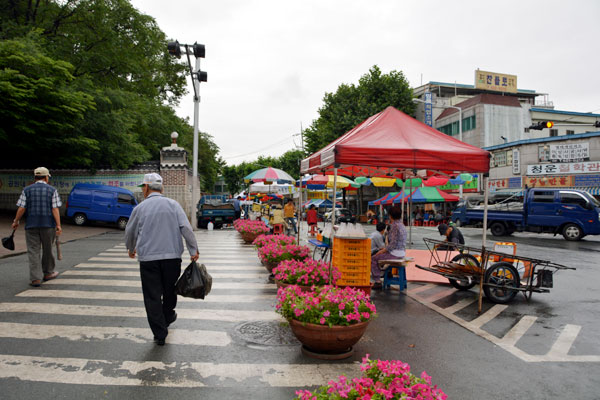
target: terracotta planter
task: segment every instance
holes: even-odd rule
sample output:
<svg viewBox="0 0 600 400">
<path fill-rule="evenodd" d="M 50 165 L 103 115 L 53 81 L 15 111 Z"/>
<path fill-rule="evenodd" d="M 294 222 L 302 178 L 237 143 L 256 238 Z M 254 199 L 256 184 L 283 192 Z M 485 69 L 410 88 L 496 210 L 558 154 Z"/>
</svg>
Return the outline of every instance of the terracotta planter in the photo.
<svg viewBox="0 0 600 400">
<path fill-rule="evenodd" d="M 272 270 L 277 266 L 279 262 L 271 263 L 265 261 L 261 261 L 261 262 L 265 267 L 268 271 L 270 273 L 272 273 Z"/>
<path fill-rule="evenodd" d="M 285 283 L 281 282 L 283 281 L 275 280 L 275 282 L 278 288 L 285 288 L 292 285 L 292 284 Z M 312 290 L 312 284 L 311 286 L 301 285 L 297 285 L 301 290 L 303 292 L 311 292 Z"/>
<path fill-rule="evenodd" d="M 244 232 L 240 232 L 240 234 L 245 242 L 251 244 L 260 234 L 261 233 Z"/>
<path fill-rule="evenodd" d="M 362 322 L 348 326 L 335 326 L 331 327 L 308 323 L 303 323 L 293 319 L 289 320 L 290 326 L 294 334 L 303 345 L 303 350 L 306 355 L 318 358 L 345 358 L 351 356 L 352 352 L 352 346 L 358 342 L 364 333 L 370 321 Z M 334 357 L 339 354 L 341 357 Z"/>
</svg>

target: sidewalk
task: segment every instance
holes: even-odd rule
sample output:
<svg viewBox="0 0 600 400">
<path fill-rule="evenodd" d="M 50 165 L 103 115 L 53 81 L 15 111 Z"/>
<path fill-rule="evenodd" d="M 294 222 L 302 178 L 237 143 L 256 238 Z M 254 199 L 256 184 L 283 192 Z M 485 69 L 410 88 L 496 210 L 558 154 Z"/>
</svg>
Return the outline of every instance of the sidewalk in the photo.
<svg viewBox="0 0 600 400">
<path fill-rule="evenodd" d="M 61 217 L 63 231 L 60 237 L 60 242 L 64 243 L 79 239 L 93 236 L 112 231 L 118 231 L 118 228 L 108 225 L 94 225 L 76 226 L 67 218 Z M 27 250 L 25 240 L 25 222 L 23 219 L 20 225 L 16 232 L 14 238 L 16 250 L 12 251 L 0 246 L 0 258 L 3 258 L 26 253 Z M 6 237 L 10 235 L 12 231 L 11 225 L 15 215 L 3 211 L 0 215 L 0 237 Z"/>
</svg>

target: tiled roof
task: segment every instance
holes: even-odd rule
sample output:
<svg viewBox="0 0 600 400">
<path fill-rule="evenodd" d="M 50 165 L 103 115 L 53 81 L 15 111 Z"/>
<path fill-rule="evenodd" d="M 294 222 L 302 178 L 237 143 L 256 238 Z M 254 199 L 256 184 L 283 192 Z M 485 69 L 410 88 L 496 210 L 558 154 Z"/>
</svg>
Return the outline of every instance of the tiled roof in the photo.
<svg viewBox="0 0 600 400">
<path fill-rule="evenodd" d="M 456 104 L 456 106 L 461 108 L 463 111 L 478 104 L 489 104 L 513 107 L 521 107 L 519 100 L 513 96 L 506 96 L 484 93 L 475 96 L 464 101 L 460 103 Z M 458 112 L 458 110 L 451 108 L 446 108 L 440 115 L 436 120 L 444 118 Z"/>
</svg>

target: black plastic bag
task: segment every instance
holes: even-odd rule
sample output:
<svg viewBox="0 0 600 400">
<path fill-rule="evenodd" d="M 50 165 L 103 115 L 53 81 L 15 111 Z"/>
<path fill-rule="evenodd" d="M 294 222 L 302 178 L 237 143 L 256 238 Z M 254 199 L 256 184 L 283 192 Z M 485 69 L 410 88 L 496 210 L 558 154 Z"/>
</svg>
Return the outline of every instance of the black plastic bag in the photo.
<svg viewBox="0 0 600 400">
<path fill-rule="evenodd" d="M 197 299 L 203 299 L 210 292 L 212 285 L 212 278 L 207 271 L 206 267 L 202 264 L 199 265 L 195 262 L 191 262 L 175 284 L 175 290 L 177 294 L 185 297 L 189 297 Z"/>
<path fill-rule="evenodd" d="M 13 250 L 15 249 L 14 239 L 13 239 L 15 232 L 15 230 L 13 230 L 12 234 L 9 236 L 2 239 L 2 244 L 6 249 Z"/>
</svg>

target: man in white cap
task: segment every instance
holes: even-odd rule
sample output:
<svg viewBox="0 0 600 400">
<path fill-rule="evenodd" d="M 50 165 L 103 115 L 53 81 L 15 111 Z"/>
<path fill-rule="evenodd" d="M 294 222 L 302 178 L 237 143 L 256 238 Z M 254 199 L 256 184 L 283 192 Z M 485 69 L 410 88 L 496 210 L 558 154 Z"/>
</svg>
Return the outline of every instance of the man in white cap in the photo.
<svg viewBox="0 0 600 400">
<path fill-rule="evenodd" d="M 149 324 L 154 336 L 155 342 L 159 345 L 164 345 L 168 330 L 168 326 L 176 320 L 177 316 L 175 309 L 177 302 L 177 296 L 175 292 L 175 284 L 181 272 L 181 257 L 183 250 L 182 235 L 185 240 L 192 261 L 196 261 L 199 256 L 197 243 L 191 226 L 182 208 L 177 202 L 162 195 L 163 187 L 163 181 L 160 175 L 155 173 L 145 174 L 141 187 L 145 200 L 135 207 L 126 226 L 125 241 L 129 256 L 134 259 L 137 255 L 140 265 L 140 273 L 145 307 Z"/>
<path fill-rule="evenodd" d="M 48 183 L 50 175 L 49 170 L 44 167 L 39 167 L 34 170 L 35 183 L 24 188 L 17 203 L 17 213 L 12 225 L 12 229 L 17 229 L 21 219 L 25 214 L 26 218 L 25 230 L 30 270 L 30 286 L 40 287 L 42 282 L 57 278 L 58 274 L 55 270 L 55 261 L 52 252 L 52 245 L 56 236 L 62 233 L 59 210 L 62 204 L 57 190 Z"/>
</svg>

